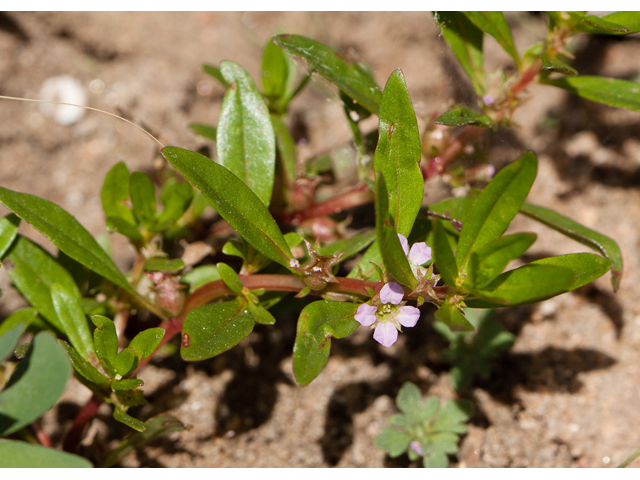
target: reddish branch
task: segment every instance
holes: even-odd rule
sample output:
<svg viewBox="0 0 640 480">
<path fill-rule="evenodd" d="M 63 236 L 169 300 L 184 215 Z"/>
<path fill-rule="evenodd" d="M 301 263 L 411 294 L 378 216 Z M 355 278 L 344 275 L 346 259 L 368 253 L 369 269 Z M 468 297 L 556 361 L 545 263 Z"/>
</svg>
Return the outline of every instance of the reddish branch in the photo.
<svg viewBox="0 0 640 480">
<path fill-rule="evenodd" d="M 73 424 L 63 441 L 63 450 L 69 452 L 74 452 L 81 440 L 85 430 L 94 416 L 96 415 L 99 408 L 104 400 L 95 394 L 94 394 L 88 402 L 84 406 L 75 419 Z"/>
</svg>

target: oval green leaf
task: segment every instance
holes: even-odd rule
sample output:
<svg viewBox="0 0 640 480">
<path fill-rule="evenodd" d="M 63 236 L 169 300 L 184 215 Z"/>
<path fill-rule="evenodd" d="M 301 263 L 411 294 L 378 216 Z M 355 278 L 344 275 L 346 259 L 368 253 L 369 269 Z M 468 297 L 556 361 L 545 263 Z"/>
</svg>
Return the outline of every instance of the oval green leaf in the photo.
<svg viewBox="0 0 640 480">
<path fill-rule="evenodd" d="M 48 332 L 41 332 L 35 336 L 26 355 L 19 363 L 5 387 L 0 394 L 0 436 L 8 435 L 24 427 L 38 418 L 53 406 L 62 393 L 71 374 L 71 366 L 63 348 L 56 341 L 54 336 Z"/>
<path fill-rule="evenodd" d="M 229 86 L 222 105 L 217 131 L 217 153 L 220 163 L 248 185 L 267 207 L 270 202 L 275 172 L 275 137 L 268 109 L 249 74 L 238 64 L 228 61 L 222 61 L 220 69 Z"/>
<path fill-rule="evenodd" d="M 130 198 L 129 179 L 129 170 L 124 162 L 117 162 L 110 170 L 105 178 L 101 191 L 101 198 L 103 209 L 107 218 L 107 226 L 113 228 L 127 236 L 119 227 L 123 223 L 125 231 L 136 229 L 136 222 L 132 210 L 124 204 Z M 110 221 L 109 219 L 118 219 L 114 222 Z"/>
<path fill-rule="evenodd" d="M 106 387 L 110 385 L 110 380 L 92 365 L 83 359 L 77 351 L 69 344 L 62 340 L 58 340 L 59 344 L 63 347 L 75 371 L 83 378 L 93 383 L 102 387 Z"/>
<path fill-rule="evenodd" d="M 297 333 L 293 353 L 293 365 L 294 375 L 298 383 L 302 385 L 307 385 L 317 376 L 327 363 L 330 351 L 332 337 L 343 338 L 354 332 L 360 324 L 353 318 L 359 305 L 350 303 L 324 300 L 311 303 L 302 310 L 297 325 Z"/>
<path fill-rule="evenodd" d="M 144 172 L 136 171 L 131 174 L 129 183 L 131 203 L 133 207 L 133 211 L 138 223 L 149 229 L 155 222 L 157 205 L 155 188 L 150 178 Z"/>
<path fill-rule="evenodd" d="M 471 125 L 489 128 L 494 128 L 494 121 L 487 115 L 485 115 L 478 111 L 464 105 L 456 104 L 451 109 L 439 116 L 434 120 L 436 124 L 451 126 L 460 126 Z"/>
<path fill-rule="evenodd" d="M 245 308 L 243 300 L 236 299 L 232 301 L 204 306 L 192 310 L 187 316 L 184 323 L 182 332 L 183 338 L 180 352 L 183 359 L 189 361 L 202 360 L 216 356 L 236 345 L 250 334 L 254 327 L 254 321 L 251 315 Z"/>
<path fill-rule="evenodd" d="M 397 231 L 407 237 L 410 233 L 424 196 L 424 180 L 419 166 L 421 157 L 420 137 L 416 118 L 403 75 L 401 70 L 396 70 L 389 78 L 385 87 L 380 108 L 379 127 L 379 138 L 374 157 L 374 170 L 383 172 L 389 196 L 388 203 L 389 213 L 393 217 Z"/>
<path fill-rule="evenodd" d="M 221 262 L 216 265 L 220 276 L 223 281 L 227 287 L 229 287 L 232 291 L 238 295 L 242 295 L 242 293 L 244 286 L 238 275 L 231 267 L 224 263 Z"/>
<path fill-rule="evenodd" d="M 88 323 L 75 292 L 67 287 L 59 283 L 54 283 L 51 287 L 52 302 L 58 318 L 63 327 L 63 330 L 69 339 L 71 344 L 80 354 L 85 360 L 89 360 L 95 352 L 92 336 Z"/>
<path fill-rule="evenodd" d="M 204 156 L 178 147 L 167 147 L 162 150 L 163 155 L 169 163 L 187 178 L 193 186 L 202 192 L 204 196 L 222 217 L 250 244 L 257 250 L 267 257 L 288 268 L 298 266 L 292 255 L 286 241 L 277 224 L 269 212 L 265 205 L 245 183 L 227 169 Z"/>
<path fill-rule="evenodd" d="M 633 82 L 619 79 L 607 78 L 596 76 L 575 76 L 555 79 L 541 79 L 540 83 L 555 86 L 566 90 L 588 100 L 601 103 L 615 107 L 628 109 L 635 111 L 640 111 L 640 83 Z"/>
<path fill-rule="evenodd" d="M 133 350 L 136 356 L 139 360 L 151 356 L 158 347 L 163 338 L 165 333 L 165 329 L 157 327 L 158 328 L 149 328 L 137 334 L 129 344 L 128 348 Z"/>
<path fill-rule="evenodd" d="M 309 67 L 334 84 L 350 97 L 374 114 L 378 114 L 382 93 L 371 76 L 360 66 L 345 57 L 338 51 L 321 43 L 299 35 L 278 35 L 272 39 L 278 45 L 287 51 L 302 58 L 307 61 Z"/>
</svg>

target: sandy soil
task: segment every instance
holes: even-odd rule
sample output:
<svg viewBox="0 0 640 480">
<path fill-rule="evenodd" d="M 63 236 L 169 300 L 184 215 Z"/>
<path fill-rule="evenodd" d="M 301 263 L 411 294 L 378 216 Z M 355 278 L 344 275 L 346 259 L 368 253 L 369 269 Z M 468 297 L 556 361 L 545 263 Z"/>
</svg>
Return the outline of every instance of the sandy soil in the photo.
<svg viewBox="0 0 640 480">
<path fill-rule="evenodd" d="M 616 239 L 623 251 L 626 269 L 619 292 L 612 294 L 608 275 L 577 291 L 533 306 L 501 312 L 498 317 L 518 337 L 512 351 L 496 360 L 492 380 L 476 384 L 468 393 L 476 412 L 452 465 L 460 467 L 610 467 L 618 464 L 640 445 L 640 320 L 638 262 L 640 207 L 640 115 L 585 102 L 549 87 L 531 87 L 532 99 L 515 116 L 520 126 L 489 135 L 488 159 L 500 166 L 532 148 L 540 157 L 540 170 L 529 200 L 552 208 Z M 380 86 L 395 68 L 402 68 L 418 114 L 425 116 L 468 98 L 470 88 L 427 13 L 12 13 L 0 14 L 0 94 L 34 98 L 47 78 L 64 74 L 78 78 L 86 88 L 99 78 L 105 87 L 89 94 L 89 106 L 120 112 L 141 122 L 165 143 L 192 149 L 215 147 L 186 128 L 190 122 L 216 123 L 224 90 L 200 71 L 200 65 L 228 59 L 239 62 L 257 79 L 264 42 L 277 30 L 304 35 L 359 55 L 370 63 Z M 395 409 L 392 401 L 404 380 L 416 382 L 425 393 L 447 399 L 456 397 L 438 354 L 445 346 L 426 316 L 391 349 L 378 348 L 364 331 L 334 344 L 332 357 L 322 375 L 306 388 L 296 386 L 291 373 L 291 349 L 295 332 L 295 318 L 282 318 L 276 328 L 258 327 L 242 345 L 212 360 L 187 365 L 176 356 L 157 360 L 140 373 L 150 405 L 134 412 L 140 419 L 167 411 L 191 427 L 123 459 L 121 466 L 214 467 L 373 467 L 410 465 L 406 457 L 390 461 L 372 442 Z M 34 104 L 0 101 L 0 185 L 38 195 L 60 204 L 96 235 L 106 232 L 98 193 L 103 177 L 116 162 L 124 160 L 131 170 L 155 172 L 157 145 L 131 126 L 93 112 L 71 126 L 62 126 L 43 116 Z M 349 142 L 350 134 L 334 89 L 318 79 L 292 105 L 293 114 L 307 130 L 305 154 L 310 156 Z M 639 38 L 584 40 L 575 55 L 579 72 L 637 80 L 640 69 Z M 98 460 L 129 431 L 112 420 L 104 405 L 80 449 L 89 459 Z M 56 442 L 90 393 L 73 379 L 59 407 L 45 416 L 44 427 Z M 531 221 L 518 218 L 512 229 L 539 233 L 531 257 L 585 251 L 582 246 Z M 543 18 L 520 13 L 512 18 L 520 52 L 545 33 Z M 0 269 L 0 319 L 22 305 Z M 486 40 L 488 70 L 510 62 L 494 41 Z M 134 253 L 120 237 L 112 237 L 118 265 L 127 269 Z M 198 94 L 198 82 L 209 82 L 210 94 Z M 26 225 L 22 233 L 42 241 L 38 233 Z"/>
</svg>

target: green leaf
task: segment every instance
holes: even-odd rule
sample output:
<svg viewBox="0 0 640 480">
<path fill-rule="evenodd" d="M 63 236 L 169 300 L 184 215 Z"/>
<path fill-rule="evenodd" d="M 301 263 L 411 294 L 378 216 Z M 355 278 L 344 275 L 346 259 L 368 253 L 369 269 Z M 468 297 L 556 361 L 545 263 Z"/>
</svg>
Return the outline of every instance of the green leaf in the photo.
<svg viewBox="0 0 640 480">
<path fill-rule="evenodd" d="M 466 427 L 464 424 L 470 419 L 473 408 L 471 403 L 467 400 L 449 400 L 444 406 L 440 412 L 438 418 L 432 425 L 432 431 L 460 433 L 458 434 L 466 433 Z"/>
<path fill-rule="evenodd" d="M 75 371 L 87 380 L 102 387 L 106 387 L 110 385 L 110 379 L 105 376 L 92 365 L 83 359 L 77 351 L 69 344 L 62 340 L 58 340 L 59 344 L 63 347 Z"/>
<path fill-rule="evenodd" d="M 185 268 L 184 260 L 178 259 L 173 259 L 162 257 L 155 257 L 148 260 L 145 264 L 144 270 L 150 272 L 159 271 L 161 272 L 176 273 L 180 271 Z"/>
<path fill-rule="evenodd" d="M 622 12 L 617 12 L 601 17 L 601 21 L 602 20 L 616 24 L 624 27 L 628 30 L 627 34 L 630 34 L 640 32 L 640 11 L 620 11 Z"/>
<path fill-rule="evenodd" d="M 228 61 L 223 61 L 220 68 L 223 75 L 230 84 L 223 101 L 217 130 L 217 152 L 220 164 L 227 168 L 239 178 L 243 180 L 267 207 L 270 202 L 275 172 L 275 137 L 268 109 L 249 74 L 238 64 Z"/>
<path fill-rule="evenodd" d="M 574 275 L 574 282 L 568 286 L 566 291 L 572 291 L 593 281 L 606 273 L 611 268 L 612 260 L 594 254 L 586 253 L 577 253 L 545 258 L 532 262 L 528 265 L 551 265 L 566 268 L 572 271 Z"/>
<path fill-rule="evenodd" d="M 613 261 L 611 268 L 612 278 L 611 280 L 614 292 L 618 289 L 622 277 L 623 267 L 622 255 L 619 247 L 615 241 L 604 235 L 588 228 L 552 210 L 526 202 L 521 208 L 520 212 L 529 217 L 575 240 L 584 245 L 600 252 L 605 257 Z"/>
<path fill-rule="evenodd" d="M 158 328 L 149 328 L 137 334 L 129 344 L 128 348 L 133 350 L 136 356 L 139 360 L 151 356 L 156 349 L 157 349 L 163 338 L 165 333 L 165 329 L 157 327 Z"/>
<path fill-rule="evenodd" d="M 261 81 L 264 95 L 269 101 L 270 105 L 276 105 L 281 102 L 283 105 L 277 106 L 286 108 L 287 101 L 293 91 L 296 71 L 295 64 L 285 52 L 270 40 L 266 44 L 263 54 L 262 61 L 262 70 Z"/>
<path fill-rule="evenodd" d="M 379 449 L 388 452 L 389 456 L 393 458 L 400 456 L 407 450 L 412 439 L 408 433 L 394 428 L 384 427 L 374 441 L 374 445 Z"/>
<path fill-rule="evenodd" d="M 112 376 L 115 376 L 115 370 L 113 364 L 118 353 L 118 339 L 116 329 L 114 323 L 109 318 L 99 315 L 95 315 L 90 318 L 96 327 L 93 333 L 94 343 L 96 354 L 103 365 Z"/>
<path fill-rule="evenodd" d="M 416 416 L 422 407 L 422 394 L 419 388 L 414 384 L 410 382 L 405 382 L 400 388 L 396 397 L 396 404 L 400 411 L 401 411 L 407 415 Z"/>
<path fill-rule="evenodd" d="M 358 263 L 347 276 L 347 278 L 357 278 L 368 281 L 380 281 L 380 279 L 377 275 L 377 272 L 374 266 L 382 263 L 382 255 L 377 241 L 373 242 L 364 254 Z"/>
<path fill-rule="evenodd" d="M 16 311 L 6 318 L 0 323 L 0 337 L 6 333 L 17 325 L 19 324 L 23 324 L 23 330 L 27 328 L 32 321 L 37 317 L 38 313 L 34 308 L 23 308 Z"/>
<path fill-rule="evenodd" d="M 473 331 L 474 329 L 473 325 L 467 320 L 462 312 L 448 299 L 447 299 L 434 314 L 436 319 L 442 322 L 455 332 L 462 331 Z"/>
<path fill-rule="evenodd" d="M 441 221 L 435 221 L 433 250 L 434 262 L 445 283 L 451 286 L 455 286 L 458 275 L 456 260 L 448 240 L 447 235 Z"/>
<path fill-rule="evenodd" d="M 124 162 L 119 162 L 111 168 L 106 177 L 101 192 L 101 198 L 103 209 L 107 218 L 107 226 L 115 228 L 119 232 L 127 236 L 123 231 L 137 230 L 134 215 L 131 209 L 123 203 L 130 198 L 129 179 L 129 170 Z"/>
<path fill-rule="evenodd" d="M 134 390 L 139 387 L 144 385 L 143 381 L 139 379 L 121 379 L 119 380 L 114 380 L 111 384 L 111 388 L 115 391 L 122 392 Z"/>
<path fill-rule="evenodd" d="M 69 339 L 71 344 L 80 354 L 85 360 L 89 360 L 95 352 L 92 336 L 86 317 L 83 312 L 76 292 L 59 283 L 54 283 L 51 287 L 52 302 L 58 318 L 63 327 L 63 331 Z"/>
<path fill-rule="evenodd" d="M 207 64 L 203 64 L 202 67 L 203 71 L 213 77 L 221 83 L 225 88 L 229 88 L 229 84 L 227 80 L 224 76 L 219 68 L 212 65 Z"/>
<path fill-rule="evenodd" d="M 16 324 L 11 328 L 6 331 L 0 335 L 0 363 L 13 354 L 13 352 L 17 345 L 19 340 L 27 325 L 23 322 L 21 322 Z"/>
<path fill-rule="evenodd" d="M 0 468 L 88 468 L 93 467 L 91 463 L 80 456 L 41 446 L 15 440 L 0 439 Z"/>
<path fill-rule="evenodd" d="M 481 288 L 489 283 L 503 271 L 511 261 L 523 255 L 535 241 L 537 237 L 534 233 L 520 233 L 501 237 L 490 242 L 480 247 L 472 253 L 467 276 L 465 283 L 473 287 L 474 286 Z"/>
<path fill-rule="evenodd" d="M 530 304 L 567 292 L 574 283 L 574 273 L 569 269 L 549 264 L 547 265 L 533 262 L 516 269 L 505 272 L 499 276 L 484 288 L 473 291 L 481 301 L 465 300 L 466 304 L 472 308 L 485 308 L 495 306 L 510 306 Z"/>
<path fill-rule="evenodd" d="M 215 142 L 217 139 L 217 127 L 198 123 L 191 123 L 189 126 L 194 133 Z"/>
<path fill-rule="evenodd" d="M 61 332 L 64 330 L 53 305 L 51 293 L 51 287 L 55 282 L 63 285 L 79 299 L 80 293 L 71 275 L 49 254 L 26 238 L 19 235 L 7 255 L 5 265 L 9 276 L 16 287 L 28 302 L 40 312 L 44 318 Z"/>
<path fill-rule="evenodd" d="M 130 175 L 130 195 L 134 214 L 139 224 L 149 228 L 155 223 L 157 209 L 155 188 L 150 178 L 144 172 L 136 171 Z"/>
<path fill-rule="evenodd" d="M 0 259 L 2 259 L 14 241 L 18 234 L 18 229 L 20 221 L 20 218 L 14 214 L 10 214 L 0 219 Z"/>
<path fill-rule="evenodd" d="M 188 209 L 193 199 L 195 192 L 188 182 L 180 183 L 174 182 L 166 182 L 161 192 L 161 201 L 163 205 L 163 210 L 158 216 L 156 224 L 153 229 L 155 231 L 160 231 L 171 227 Z"/>
<path fill-rule="evenodd" d="M 450 126 L 458 126 L 471 125 L 490 128 L 494 128 L 494 123 L 491 117 L 464 105 L 456 104 L 449 110 L 435 119 L 435 123 L 438 124 Z"/>
<path fill-rule="evenodd" d="M 424 180 L 419 166 L 421 158 L 420 137 L 416 118 L 403 75 L 401 70 L 396 70 L 389 78 L 385 87 L 380 108 L 379 129 L 379 138 L 374 157 L 374 170 L 384 175 L 389 195 L 389 213 L 393 217 L 397 231 L 406 237 L 410 233 L 421 205 L 424 193 Z"/>
<path fill-rule="evenodd" d="M 575 76 L 555 79 L 541 79 L 540 83 L 551 85 L 564 89 L 588 100 L 620 108 L 624 108 L 635 111 L 640 111 L 640 84 L 631 81 L 593 76 Z"/>
<path fill-rule="evenodd" d="M 515 46 L 510 28 L 506 20 L 503 12 L 495 11 L 465 11 L 464 14 L 474 25 L 484 32 L 492 36 L 515 61 L 520 68 L 520 59 Z"/>
<path fill-rule="evenodd" d="M 176 147 L 167 147 L 162 150 L 163 155 L 169 163 L 187 178 L 204 196 L 215 209 L 240 235 L 244 239 L 263 255 L 288 268 L 297 264 L 277 224 L 262 201 L 237 177 L 227 169 L 202 155 Z"/>
<path fill-rule="evenodd" d="M 113 418 L 119 422 L 122 423 L 139 432 L 143 432 L 147 430 L 147 425 L 143 422 L 140 421 L 129 415 L 120 407 L 115 407 L 113 414 Z"/>
<path fill-rule="evenodd" d="M 226 286 L 230 288 L 234 293 L 241 296 L 244 286 L 238 275 L 231 267 L 224 263 L 221 262 L 216 265 L 220 276 Z"/>
<path fill-rule="evenodd" d="M 246 306 L 250 312 L 255 322 L 260 324 L 267 325 L 272 325 L 276 323 L 275 317 L 265 308 L 261 305 L 252 303 L 253 302 L 247 302 Z"/>
<path fill-rule="evenodd" d="M 113 465 L 132 451 L 147 445 L 160 438 L 174 432 L 182 431 L 186 428 L 180 421 L 173 417 L 165 415 L 159 415 L 146 421 L 147 429 L 143 432 L 139 432 L 132 435 L 121 442 L 115 449 L 111 451 L 100 465 L 102 469 Z"/>
<path fill-rule="evenodd" d="M 388 199 L 385 178 L 382 172 L 377 172 L 376 179 L 376 192 L 375 203 L 377 242 L 380 247 L 383 262 L 386 269 L 399 283 L 414 288 L 418 285 L 418 281 L 412 271 L 406 255 L 403 250 L 394 226 L 389 216 Z"/>
<path fill-rule="evenodd" d="M 71 367 L 63 348 L 58 345 L 53 335 L 48 332 L 41 332 L 35 336 L 26 355 L 19 363 L 5 387 L 0 394 L 0 436 L 8 435 L 24 427 L 38 418 L 53 406 L 62 393 L 71 374 Z"/>
<path fill-rule="evenodd" d="M 567 75 L 578 75 L 578 71 L 574 68 L 559 60 L 557 57 L 552 60 L 548 57 L 549 56 L 545 54 L 541 56 L 543 63 L 543 70 L 560 73 Z"/>
<path fill-rule="evenodd" d="M 232 301 L 202 306 L 192 310 L 187 316 L 182 329 L 183 339 L 181 350 L 181 355 L 183 359 L 188 361 L 201 360 L 213 357 L 231 348 L 239 343 L 250 334 L 254 327 L 254 320 L 245 307 L 244 300 L 238 298 Z"/>
<path fill-rule="evenodd" d="M 528 152 L 524 154 L 516 161 L 499 171 L 477 198 L 468 216 L 465 220 L 460 235 L 456 257 L 459 273 L 463 278 L 467 273 L 467 268 L 472 252 L 487 243 L 501 236 L 505 231 L 523 203 L 534 181 L 537 170 L 537 159 L 533 153 Z"/>
<path fill-rule="evenodd" d="M 382 93 L 370 75 L 363 68 L 343 56 L 340 52 L 318 42 L 299 35 L 278 35 L 272 39 L 278 45 L 287 51 L 304 59 L 312 69 L 334 84 L 350 97 L 371 112 L 377 115 L 382 96 Z"/>
<path fill-rule="evenodd" d="M 190 293 L 201 287 L 207 284 L 220 279 L 220 275 L 215 265 L 203 265 L 193 269 L 192 271 L 182 276 L 180 279 L 181 284 L 189 285 Z"/>
<path fill-rule="evenodd" d="M 296 145 L 284 121 L 284 116 L 280 115 L 272 114 L 271 117 L 272 126 L 276 137 L 276 145 L 280 160 L 285 183 L 289 185 L 293 184 L 296 178 Z"/>
<path fill-rule="evenodd" d="M 471 81 L 476 94 L 480 96 L 484 93 L 484 78 L 482 66 L 483 62 L 482 48 L 483 38 L 483 32 L 470 22 L 464 14 L 459 12 L 445 12 L 439 11 L 434 13 L 434 19 L 445 40 L 449 45 Z"/>
<path fill-rule="evenodd" d="M 586 15 L 582 12 L 570 12 L 547 12 L 557 23 L 566 24 L 576 33 L 581 32 L 585 33 L 600 34 L 622 35 L 630 33 L 627 28 L 608 19 L 601 18 L 594 15 Z"/>
<path fill-rule="evenodd" d="M 0 186 L 0 202 L 47 237 L 51 242 L 70 257 L 130 293 L 137 295 L 133 289 L 108 255 L 91 235 L 74 217 L 57 205 L 44 199 L 35 196 L 13 191 Z"/>
<path fill-rule="evenodd" d="M 353 318 L 359 305 L 343 302 L 322 300 L 314 302 L 306 306 L 302 311 L 298 320 L 296 338 L 293 351 L 293 368 L 296 381 L 301 385 L 306 385 L 316 378 L 328 361 L 331 344 L 331 338 L 343 338 L 354 332 L 360 324 Z"/>
<path fill-rule="evenodd" d="M 128 347 L 120 351 L 113 361 L 113 367 L 117 374 L 124 377 L 131 373 L 138 365 L 139 357 L 136 353 L 132 348 Z"/>
</svg>

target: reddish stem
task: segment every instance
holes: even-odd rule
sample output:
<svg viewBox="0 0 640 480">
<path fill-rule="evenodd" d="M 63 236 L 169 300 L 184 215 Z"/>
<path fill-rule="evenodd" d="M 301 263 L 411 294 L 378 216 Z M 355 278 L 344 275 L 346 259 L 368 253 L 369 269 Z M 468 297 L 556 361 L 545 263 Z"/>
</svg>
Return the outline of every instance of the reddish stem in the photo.
<svg viewBox="0 0 640 480">
<path fill-rule="evenodd" d="M 73 424 L 63 441 L 63 450 L 69 452 L 74 452 L 81 440 L 84 432 L 97 412 L 104 400 L 95 394 L 94 394 L 88 402 L 84 406 L 75 419 Z"/>
<path fill-rule="evenodd" d="M 52 447 L 53 444 L 49 436 L 43 431 L 40 418 L 32 423 L 32 427 L 36 435 L 38 442 L 42 445 L 46 447 Z"/>
</svg>

